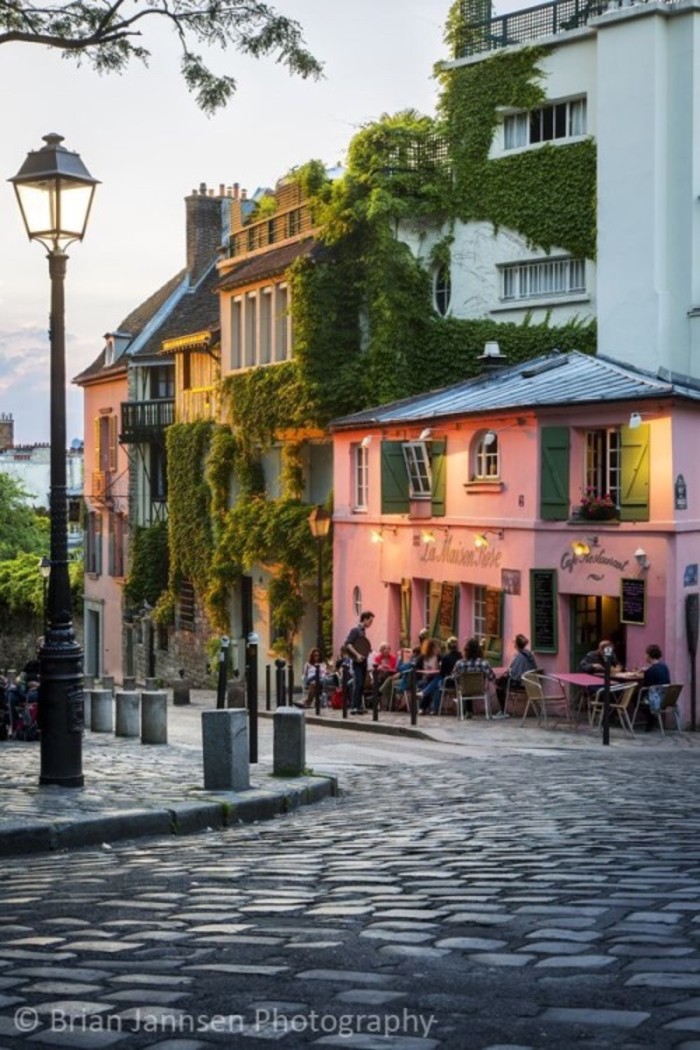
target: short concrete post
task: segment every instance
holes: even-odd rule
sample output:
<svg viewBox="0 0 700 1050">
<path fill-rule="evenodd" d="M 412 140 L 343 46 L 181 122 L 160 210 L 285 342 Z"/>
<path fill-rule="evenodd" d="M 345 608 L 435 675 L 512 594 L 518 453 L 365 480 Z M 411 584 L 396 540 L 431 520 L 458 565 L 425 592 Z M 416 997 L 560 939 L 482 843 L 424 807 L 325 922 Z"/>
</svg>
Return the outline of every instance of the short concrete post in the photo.
<svg viewBox="0 0 700 1050">
<path fill-rule="evenodd" d="M 153 677 L 147 677 L 145 680 L 145 689 L 149 691 L 153 691 L 157 690 L 157 679 Z"/>
<path fill-rule="evenodd" d="M 292 707 L 282 707 L 277 709 L 273 716 L 273 774 L 281 776 L 297 776 L 303 773 L 305 766 L 305 719 L 303 711 Z"/>
<path fill-rule="evenodd" d="M 247 712 L 243 710 L 231 709 L 202 711 L 202 728 L 204 785 L 205 789 L 235 791 L 244 790 L 250 788 Z"/>
<path fill-rule="evenodd" d="M 175 706 L 182 706 L 190 704 L 190 682 L 185 679 L 178 679 L 173 682 L 173 702 Z"/>
<path fill-rule="evenodd" d="M 134 690 L 125 692 L 117 692 L 115 699 L 115 709 L 116 713 L 115 724 L 115 736 L 138 737 L 140 729 L 140 719 L 139 696 Z"/>
<path fill-rule="evenodd" d="M 136 676 L 124 676 L 122 686 L 124 691 L 132 691 L 136 689 Z"/>
<path fill-rule="evenodd" d="M 90 725 L 93 732 L 100 732 L 113 733 L 113 700 L 111 690 L 99 689 L 94 689 L 90 691 L 90 698 L 91 716 Z"/>
<path fill-rule="evenodd" d="M 108 675 L 100 677 L 102 690 L 110 690 L 114 692 L 115 685 L 115 681 L 114 676 Z"/>
<path fill-rule="evenodd" d="M 246 689 L 245 680 L 241 679 L 235 679 L 227 683 L 226 692 L 226 704 L 227 708 L 246 708 Z"/>
<path fill-rule="evenodd" d="M 83 693 L 84 729 L 91 729 L 91 713 L 92 709 L 91 698 L 91 689 L 85 687 Z"/>
<path fill-rule="evenodd" d="M 93 675 L 89 675 L 85 674 L 87 675 L 83 675 L 83 686 L 85 690 L 91 690 L 94 686 L 95 679 Z"/>
<path fill-rule="evenodd" d="M 141 743 L 146 744 L 167 744 L 167 694 L 163 691 L 144 691 L 141 695 Z"/>
</svg>

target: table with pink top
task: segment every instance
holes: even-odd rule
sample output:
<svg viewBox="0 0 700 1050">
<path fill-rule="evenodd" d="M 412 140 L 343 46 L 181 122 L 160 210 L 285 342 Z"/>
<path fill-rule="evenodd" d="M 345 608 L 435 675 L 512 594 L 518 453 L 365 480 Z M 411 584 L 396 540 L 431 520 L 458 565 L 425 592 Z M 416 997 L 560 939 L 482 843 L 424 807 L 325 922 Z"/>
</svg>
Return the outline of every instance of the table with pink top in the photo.
<svg viewBox="0 0 700 1050">
<path fill-rule="evenodd" d="M 582 703 L 591 688 L 599 689 L 603 687 L 603 681 L 601 677 L 587 672 L 568 672 L 568 673 L 552 671 L 548 673 L 567 688 L 570 709 L 572 716 L 580 716 Z M 574 691 L 578 691 L 577 703 L 574 699 Z"/>
</svg>

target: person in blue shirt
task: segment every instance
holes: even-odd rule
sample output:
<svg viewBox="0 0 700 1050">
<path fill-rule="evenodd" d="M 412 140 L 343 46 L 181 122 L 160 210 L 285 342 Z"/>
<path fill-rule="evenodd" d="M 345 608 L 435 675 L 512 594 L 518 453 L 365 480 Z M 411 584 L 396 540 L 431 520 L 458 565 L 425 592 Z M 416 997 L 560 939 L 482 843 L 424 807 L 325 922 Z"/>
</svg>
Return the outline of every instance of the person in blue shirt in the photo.
<svg viewBox="0 0 700 1050">
<path fill-rule="evenodd" d="M 649 644 L 646 649 L 647 665 L 644 671 L 642 682 L 642 688 L 649 688 L 671 684 L 670 670 L 664 660 L 661 648 L 655 644 Z M 647 718 L 646 731 L 652 731 L 656 725 L 656 713 L 653 709 L 653 704 L 646 705 Z"/>
</svg>

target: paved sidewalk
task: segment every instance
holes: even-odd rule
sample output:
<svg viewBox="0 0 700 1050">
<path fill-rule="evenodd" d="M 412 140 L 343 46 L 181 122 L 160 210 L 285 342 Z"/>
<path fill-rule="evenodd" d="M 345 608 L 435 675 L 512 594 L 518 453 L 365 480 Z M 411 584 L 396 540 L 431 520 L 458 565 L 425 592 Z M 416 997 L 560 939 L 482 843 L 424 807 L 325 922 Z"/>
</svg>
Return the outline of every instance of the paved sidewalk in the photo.
<svg viewBox="0 0 700 1050">
<path fill-rule="evenodd" d="M 168 706 L 168 745 L 144 746 L 140 740 L 87 731 L 83 749 L 84 788 L 39 787 L 39 743 L 0 742 L 0 856 L 76 847 L 150 835 L 184 834 L 269 818 L 338 793 L 338 767 L 364 764 L 368 734 L 376 734 L 376 743 L 392 751 L 376 760 L 389 766 L 401 754 L 400 744 L 389 745 L 387 735 L 440 745 L 453 752 L 499 755 L 509 751 L 535 754 L 543 751 L 602 750 L 600 731 L 562 727 L 544 730 L 532 725 L 521 726 L 519 718 L 487 722 L 483 718 L 461 721 L 451 717 L 421 717 L 414 728 L 407 713 L 381 712 L 376 723 L 370 714 L 343 719 L 340 711 L 324 710 L 320 717 L 307 710 L 307 761 L 316 771 L 299 778 L 272 777 L 272 714 L 261 707 L 259 726 L 259 763 L 251 767 L 251 789 L 242 793 L 204 791 L 201 740 L 201 711 L 215 708 L 215 693 L 196 689 L 189 706 Z M 700 748 L 700 736 L 641 732 L 633 739 L 614 728 L 610 749 L 667 755 L 670 763 L 676 751 Z"/>
</svg>

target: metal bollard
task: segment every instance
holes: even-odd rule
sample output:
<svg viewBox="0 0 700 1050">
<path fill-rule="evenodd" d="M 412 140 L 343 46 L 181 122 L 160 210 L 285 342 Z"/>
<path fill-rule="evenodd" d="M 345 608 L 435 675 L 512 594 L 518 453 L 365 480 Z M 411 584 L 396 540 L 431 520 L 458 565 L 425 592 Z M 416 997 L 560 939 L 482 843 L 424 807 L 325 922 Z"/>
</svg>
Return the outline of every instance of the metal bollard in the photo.
<svg viewBox="0 0 700 1050">
<path fill-rule="evenodd" d="M 248 635 L 246 655 L 247 659 L 246 674 L 247 702 L 249 721 L 249 763 L 258 763 L 258 757 L 258 645 L 259 637 L 257 633 L 252 632 Z"/>
<path fill-rule="evenodd" d="M 409 688 L 409 699 L 410 721 L 413 727 L 417 724 L 417 706 L 416 683 L 416 676 L 415 667 L 412 667 L 410 671 Z"/>
<path fill-rule="evenodd" d="M 231 639 L 227 636 L 222 636 L 220 640 L 219 662 L 218 667 L 217 698 L 216 709 L 225 709 L 226 686 L 228 666 L 228 651 Z"/>
<path fill-rule="evenodd" d="M 265 708 L 268 713 L 271 709 L 271 665 L 266 663 L 265 670 Z"/>
<path fill-rule="evenodd" d="M 377 671 L 375 670 L 372 676 L 372 718 L 374 722 L 378 722 L 379 700 L 379 684 Z"/>
<path fill-rule="evenodd" d="M 284 706 L 285 702 L 284 689 L 284 670 L 286 666 L 286 663 L 283 659 L 279 658 L 275 660 L 276 676 L 276 707 Z"/>
<path fill-rule="evenodd" d="M 342 719 L 348 719 L 348 694 L 350 678 L 350 674 L 349 669 L 345 663 L 343 663 L 341 672 L 342 692 L 342 698 L 343 702 L 342 709 Z"/>
<path fill-rule="evenodd" d="M 290 662 L 287 666 L 287 706 L 293 706 L 294 684 L 294 672 L 292 663 Z"/>
</svg>

